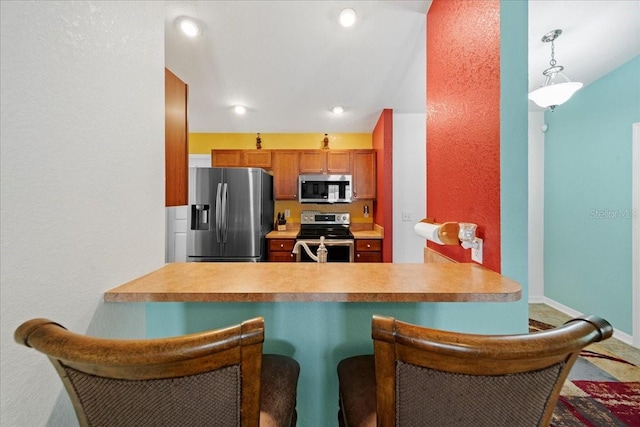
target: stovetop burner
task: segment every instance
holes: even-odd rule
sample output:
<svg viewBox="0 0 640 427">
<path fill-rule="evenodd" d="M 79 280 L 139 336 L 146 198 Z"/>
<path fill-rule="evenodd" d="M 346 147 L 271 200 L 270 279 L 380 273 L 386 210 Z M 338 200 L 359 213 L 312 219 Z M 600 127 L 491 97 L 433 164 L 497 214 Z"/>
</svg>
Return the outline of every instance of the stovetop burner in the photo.
<svg viewBox="0 0 640 427">
<path fill-rule="evenodd" d="M 316 211 L 303 211 L 301 215 L 301 229 L 297 236 L 298 239 L 318 239 L 323 236 L 327 239 L 353 239 L 354 237 L 349 228 L 350 221 L 350 217 L 349 213 L 339 212 L 341 213 L 323 213 Z"/>
<path fill-rule="evenodd" d="M 334 226 L 312 225 L 302 225 L 300 231 L 297 236 L 298 239 L 318 239 L 323 236 L 327 239 L 353 239 L 354 237 L 348 226 Z"/>
</svg>

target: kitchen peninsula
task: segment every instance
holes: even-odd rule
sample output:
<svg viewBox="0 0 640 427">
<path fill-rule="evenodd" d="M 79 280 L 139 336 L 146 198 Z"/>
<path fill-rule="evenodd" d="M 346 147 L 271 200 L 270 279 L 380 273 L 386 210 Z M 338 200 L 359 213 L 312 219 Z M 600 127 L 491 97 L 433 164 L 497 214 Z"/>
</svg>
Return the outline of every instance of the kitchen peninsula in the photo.
<svg viewBox="0 0 640 427">
<path fill-rule="evenodd" d="M 518 300 L 521 296 L 520 285 L 494 272 L 474 264 L 405 264 L 381 263 L 369 264 L 347 263 L 171 263 L 149 274 L 106 292 L 104 298 L 106 302 L 474 302 L 505 302 Z"/>
<path fill-rule="evenodd" d="M 525 314 L 521 325 L 504 321 L 503 315 L 520 303 L 522 288 L 518 283 L 476 264 L 310 263 L 173 263 L 104 293 L 104 300 L 109 303 L 144 303 L 146 307 L 147 337 L 170 336 L 229 326 L 255 316 L 264 316 L 266 329 L 264 352 L 293 356 L 301 365 L 297 402 L 298 426 L 337 426 L 338 390 L 336 367 L 340 359 L 357 354 L 372 353 L 371 320 L 373 314 L 388 315 L 410 322 L 443 329 L 481 333 L 516 333 L 527 327 Z"/>
</svg>

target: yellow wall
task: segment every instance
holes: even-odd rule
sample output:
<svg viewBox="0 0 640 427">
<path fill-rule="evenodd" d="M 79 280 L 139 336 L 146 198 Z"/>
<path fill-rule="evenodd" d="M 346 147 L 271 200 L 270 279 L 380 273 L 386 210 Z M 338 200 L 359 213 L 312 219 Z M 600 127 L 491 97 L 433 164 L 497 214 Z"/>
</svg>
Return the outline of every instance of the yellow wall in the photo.
<svg viewBox="0 0 640 427">
<path fill-rule="evenodd" d="M 286 219 L 294 223 L 299 223 L 302 210 L 314 210 L 324 212 L 349 212 L 352 218 L 350 218 L 352 226 L 356 224 L 373 224 L 373 200 L 359 200 L 349 204 L 301 204 L 296 201 L 275 201 L 274 211 L 285 213 L 286 209 L 290 211 L 290 217 Z M 369 209 L 369 216 L 365 218 L 364 213 L 364 207 L 366 204 Z"/>
<path fill-rule="evenodd" d="M 189 133 L 189 154 L 209 154 L 212 149 L 256 149 L 256 133 Z M 263 149 L 321 149 L 323 145 L 324 133 L 261 133 L 261 144 Z M 337 133 L 328 135 L 330 149 L 372 149 L 372 135 L 368 133 Z"/>
</svg>

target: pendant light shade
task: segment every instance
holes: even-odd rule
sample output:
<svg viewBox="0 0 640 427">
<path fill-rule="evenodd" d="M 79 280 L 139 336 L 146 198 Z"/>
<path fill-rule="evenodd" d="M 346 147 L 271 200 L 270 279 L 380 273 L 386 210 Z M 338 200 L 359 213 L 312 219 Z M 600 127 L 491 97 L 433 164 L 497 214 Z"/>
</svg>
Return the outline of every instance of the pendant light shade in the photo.
<svg viewBox="0 0 640 427">
<path fill-rule="evenodd" d="M 554 47 L 554 41 L 563 31 L 558 29 L 545 34 L 542 39 L 543 42 L 551 42 L 551 56 L 550 67 L 543 71 L 545 78 L 543 85 L 539 88 L 529 93 L 528 98 L 541 107 L 548 108 L 553 111 L 555 107 L 564 103 L 570 99 L 576 91 L 582 88 L 583 84 L 579 82 L 573 82 L 563 73 L 564 67 L 556 65 Z"/>
<path fill-rule="evenodd" d="M 529 98 L 541 107 L 554 109 L 555 106 L 563 104 L 571 98 L 575 92 L 582 88 L 583 84 L 578 82 L 569 82 L 559 83 L 541 87 L 529 93 Z"/>
</svg>

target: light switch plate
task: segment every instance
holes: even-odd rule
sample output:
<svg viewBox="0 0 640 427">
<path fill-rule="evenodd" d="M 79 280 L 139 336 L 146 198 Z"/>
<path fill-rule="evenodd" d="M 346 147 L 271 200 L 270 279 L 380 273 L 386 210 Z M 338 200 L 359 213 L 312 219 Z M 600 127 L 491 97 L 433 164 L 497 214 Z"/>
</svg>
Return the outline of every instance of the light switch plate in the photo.
<svg viewBox="0 0 640 427">
<path fill-rule="evenodd" d="M 471 248 L 471 260 L 481 264 L 483 263 L 483 239 L 479 238 L 476 238 L 476 242 L 478 243 L 478 248 Z"/>
</svg>

